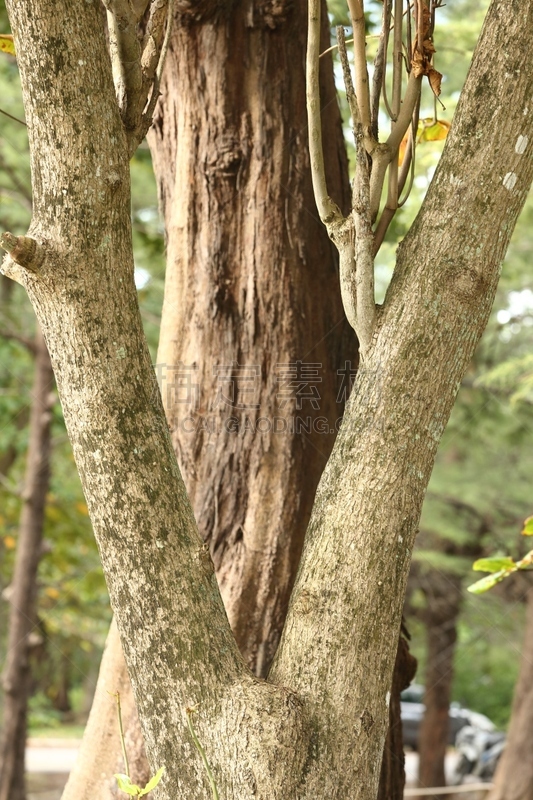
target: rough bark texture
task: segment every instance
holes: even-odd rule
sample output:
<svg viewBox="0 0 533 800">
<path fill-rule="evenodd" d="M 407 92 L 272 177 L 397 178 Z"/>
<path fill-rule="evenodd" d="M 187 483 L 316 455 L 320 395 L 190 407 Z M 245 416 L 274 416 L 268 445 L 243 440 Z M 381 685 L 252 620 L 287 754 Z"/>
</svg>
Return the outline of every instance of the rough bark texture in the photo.
<svg viewBox="0 0 533 800">
<path fill-rule="evenodd" d="M 498 766 L 494 781 L 495 787 L 488 796 L 488 800 L 533 800 L 533 760 L 531 756 L 531 745 L 533 738 L 533 585 L 527 593 L 527 613 L 520 672 L 514 695 L 511 720 L 505 749 Z"/>
<path fill-rule="evenodd" d="M 340 372 L 348 360 L 356 370 L 357 342 L 345 319 L 340 297 L 336 252 L 317 216 L 311 183 L 305 116 L 305 54 L 307 25 L 305 0 L 262 4 L 241 0 L 212 18 L 177 16 L 162 89 L 163 96 L 150 139 L 167 235 L 167 272 L 158 361 L 164 403 L 177 456 L 201 534 L 209 546 L 228 617 L 241 652 L 257 675 L 265 676 L 278 643 L 318 481 L 331 450 L 343 408 Z M 346 158 L 330 58 L 322 64 L 322 99 L 326 108 L 324 133 L 332 191 L 345 208 L 349 202 Z M 324 50 L 330 36 L 325 27 Z"/>
<path fill-rule="evenodd" d="M 402 630 L 400 635 L 394 668 L 389 709 L 389 725 L 386 737 L 377 800 L 403 800 L 405 781 L 405 757 L 403 748 L 400 694 L 408 687 L 414 678 L 417 666 L 417 662 L 414 656 L 409 652 L 408 635 L 406 630 L 402 624 Z"/>
<path fill-rule="evenodd" d="M 2 678 L 4 694 L 3 707 L 3 723 L 0 741 L 0 800 L 25 800 L 24 768 L 27 725 L 27 708 L 31 683 L 30 654 L 30 636 L 36 625 L 36 591 L 37 571 L 40 558 L 46 496 L 49 485 L 49 475 L 51 407 L 54 400 L 52 392 L 54 383 L 52 368 L 42 334 L 38 332 L 35 339 L 35 373 L 32 394 L 27 462 L 24 486 L 24 500 L 21 514 L 14 572 L 9 591 L 10 612 L 6 661 Z"/>
<path fill-rule="evenodd" d="M 431 570 L 418 579 L 427 601 L 424 616 L 427 638 L 427 665 L 425 679 L 425 695 L 424 700 L 426 711 L 420 728 L 419 741 L 419 774 L 419 787 L 445 786 L 445 756 L 448 743 L 449 723 L 449 709 L 453 676 L 453 664 L 457 631 L 456 625 L 461 605 L 461 577 L 436 570 Z"/>
<path fill-rule="evenodd" d="M 314 724 L 320 755 L 306 773 L 306 788 L 314 786 L 315 796 L 375 798 L 386 725 L 385 715 L 408 568 L 422 504 L 438 444 L 459 385 L 489 315 L 510 230 L 530 186 L 532 169 L 530 111 L 533 65 L 511 54 L 533 17 L 532 5 L 520 21 L 505 6 L 492 2 L 446 146 L 420 213 L 398 250 L 395 272 L 380 315 L 373 349 L 358 376 L 330 460 L 321 479 L 282 638 L 270 675 L 272 680 L 296 688 Z M 506 88 L 513 91 L 513 104 L 502 103 Z M 356 652 L 356 658 L 344 658 L 346 652 Z"/>
<path fill-rule="evenodd" d="M 141 326 L 134 283 L 131 247 L 127 142 L 117 109 L 97 4 L 72 5 L 71 0 L 9 0 L 8 5 L 16 40 L 32 154 L 35 207 L 30 233 L 38 247 L 22 240 L 18 267 L 9 257 L 2 268 L 25 285 L 45 332 L 133 686 L 152 768 L 167 766 L 156 800 L 198 797 L 209 791 L 204 771 L 185 727 L 184 707 L 199 703 L 195 727 L 211 762 L 222 798 L 372 800 L 376 797 L 406 580 L 423 498 L 439 440 L 451 410 L 455 393 L 486 323 L 494 297 L 501 260 L 531 182 L 533 64 L 525 58 L 533 28 L 533 6 L 493 2 L 445 150 L 419 216 L 398 251 L 397 268 L 380 315 L 376 339 L 358 376 L 331 456 L 319 486 L 281 642 L 267 683 L 256 679 L 247 668 L 231 634 L 209 557 L 198 534 L 178 469 Z M 195 15 L 219 7 L 206 2 L 194 7 Z"/>
<path fill-rule="evenodd" d="M 337 254 L 316 214 L 309 171 L 305 109 L 306 2 L 285 5 L 274 19 L 268 7 L 254 11 L 250 2 L 238 2 L 219 17 L 188 22 L 180 13 L 176 17 L 157 116 L 150 138 L 167 235 L 167 264 L 162 329 L 157 368 L 172 439 L 202 538 L 208 542 L 233 632 L 252 670 L 265 675 L 279 639 L 318 480 L 329 455 L 357 364 L 357 341 L 345 319 L 338 286 Z M 330 59 L 322 59 L 325 127 L 332 190 L 344 208 L 349 204 L 347 165 Z M 92 779 L 105 761 L 110 775 L 116 772 L 107 732 L 103 732 L 100 712 L 94 711 L 82 749 L 84 764 L 71 775 L 63 799 L 93 796 Z M 101 680 L 109 684 L 111 664 L 129 702 L 129 684 L 117 653 L 102 666 Z M 298 362 L 304 362 L 303 387 L 294 379 L 290 391 L 277 378 Z M 127 726 L 130 739 L 140 745 L 140 733 Z M 305 364 L 312 364 L 310 380 L 305 384 Z M 117 641 L 110 637 L 107 653 L 116 649 Z"/>
</svg>

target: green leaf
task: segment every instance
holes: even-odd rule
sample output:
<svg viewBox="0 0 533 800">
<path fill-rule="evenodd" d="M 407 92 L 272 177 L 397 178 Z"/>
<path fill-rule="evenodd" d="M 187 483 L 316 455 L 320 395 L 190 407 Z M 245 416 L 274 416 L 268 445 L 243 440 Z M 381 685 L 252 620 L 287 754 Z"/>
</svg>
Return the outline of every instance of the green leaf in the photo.
<svg viewBox="0 0 533 800">
<path fill-rule="evenodd" d="M 476 560 L 472 567 L 476 571 L 481 571 L 493 573 L 500 571 L 508 571 L 514 569 L 516 565 L 513 559 L 509 557 L 490 557 Z"/>
<path fill-rule="evenodd" d="M 160 781 L 165 769 L 163 765 L 157 772 L 149 781 L 144 788 L 140 791 L 139 796 L 143 796 L 147 794 L 157 786 Z"/>
<path fill-rule="evenodd" d="M 8 34 L 0 34 L 0 51 L 6 52 L 12 55 L 15 55 L 15 48 L 13 40 L 13 36 Z"/>
<path fill-rule="evenodd" d="M 132 783 L 130 777 L 124 774 L 115 774 L 114 777 L 116 778 L 119 788 L 123 791 L 129 795 L 137 797 L 140 796 L 141 788 L 137 785 Z"/>
<path fill-rule="evenodd" d="M 474 594 L 480 594 L 486 592 L 498 583 L 509 574 L 509 570 L 501 570 L 501 571 L 485 577 L 468 587 L 468 591 Z"/>
<path fill-rule="evenodd" d="M 522 535 L 527 536 L 533 536 L 533 516 L 532 516 L 528 518 L 527 518 L 524 523 L 524 527 L 522 531 Z"/>
</svg>

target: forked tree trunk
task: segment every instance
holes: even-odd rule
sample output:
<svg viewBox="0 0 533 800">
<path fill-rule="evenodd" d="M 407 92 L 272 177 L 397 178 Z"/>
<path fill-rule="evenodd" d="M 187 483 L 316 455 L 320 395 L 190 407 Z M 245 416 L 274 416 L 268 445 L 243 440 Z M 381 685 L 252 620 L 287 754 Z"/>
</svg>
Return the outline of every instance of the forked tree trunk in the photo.
<svg viewBox="0 0 533 800">
<path fill-rule="evenodd" d="M 495 787 L 488 796 L 488 800 L 533 800 L 533 760 L 531 756 L 531 749 L 533 738 L 533 587 L 530 587 L 527 596 L 527 612 L 520 672 L 515 691 L 510 725 L 505 749 L 498 766 L 494 781 Z"/>
<path fill-rule="evenodd" d="M 27 727 L 27 707 L 31 683 L 29 653 L 30 647 L 29 638 L 36 625 L 36 609 L 37 571 L 40 558 L 46 496 L 49 485 L 49 475 L 51 408 L 54 401 L 52 392 L 54 382 L 51 364 L 44 340 L 39 330 L 35 338 L 35 373 L 32 394 L 27 462 L 15 565 L 9 593 L 10 613 L 6 661 L 2 679 L 4 695 L 3 708 L 3 723 L 0 741 L 0 800 L 25 800 L 24 764 Z"/>
<path fill-rule="evenodd" d="M 25 284 L 45 332 L 131 678 L 152 768 L 167 767 L 157 793 L 159 800 L 201 797 L 210 787 L 186 727 L 185 707 L 196 706 L 195 726 L 225 800 L 317 800 L 373 800 L 377 796 L 381 759 L 388 721 L 388 703 L 410 557 L 438 442 L 453 404 L 455 393 L 490 314 L 502 256 L 532 180 L 530 103 L 533 92 L 533 66 L 522 54 L 528 51 L 533 27 L 533 7 L 526 5 L 519 16 L 493 1 L 445 150 L 417 220 L 398 251 L 397 266 L 364 368 L 358 373 L 341 428 L 318 489 L 284 630 L 267 682 L 258 680 L 248 669 L 231 635 L 210 561 L 200 539 L 175 459 L 142 330 L 133 277 L 128 177 L 129 150 L 116 102 L 96 3 L 73 5 L 65 0 L 8 1 L 19 57 L 33 161 L 35 215 L 28 239 L 4 239 L 12 253 L 2 268 Z M 208 0 L 197 5 L 197 14 L 212 7 Z M 499 103 L 512 91 L 513 103 Z"/>
<path fill-rule="evenodd" d="M 318 480 L 327 461 L 357 366 L 357 340 L 346 322 L 338 287 L 337 254 L 317 216 L 311 185 L 305 117 L 306 2 L 280 4 L 276 14 L 235 2 L 230 14 L 211 19 L 176 17 L 156 121 L 150 140 L 167 236 L 165 298 L 157 369 L 173 442 L 202 537 L 209 543 L 222 595 L 239 646 L 254 672 L 265 676 L 278 643 Z M 110 699 L 99 691 L 82 750 L 83 758 L 74 771 L 62 798 L 92 797 L 94 774 L 117 772 L 107 733 L 97 734 Z M 330 58 L 323 60 L 322 86 L 332 190 L 349 205 L 347 164 Z M 110 636 L 99 682 L 116 682 L 125 701 L 130 691 L 114 634 Z M 139 743 L 141 733 L 128 726 L 129 738 Z M 133 766 L 133 775 L 143 771 L 142 763 Z M 330 34 L 324 27 L 324 50 Z M 121 752 L 115 735 L 117 763 Z"/>
</svg>

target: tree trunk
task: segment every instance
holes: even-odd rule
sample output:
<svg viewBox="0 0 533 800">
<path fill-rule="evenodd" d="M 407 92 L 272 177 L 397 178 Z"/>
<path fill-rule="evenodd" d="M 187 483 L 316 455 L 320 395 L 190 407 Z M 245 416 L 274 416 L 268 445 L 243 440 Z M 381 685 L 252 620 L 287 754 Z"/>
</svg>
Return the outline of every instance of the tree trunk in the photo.
<svg viewBox="0 0 533 800">
<path fill-rule="evenodd" d="M 29 658 L 29 638 L 36 625 L 36 589 L 37 571 L 40 558 L 45 505 L 49 484 L 50 433 L 53 380 L 52 368 L 44 340 L 39 330 L 35 339 L 35 371 L 30 419 L 29 443 L 23 500 L 14 573 L 9 591 L 10 614 L 6 662 L 2 678 L 4 693 L 3 727 L 0 742 L 0 800 L 25 800 L 24 770 L 27 722 L 27 707 L 31 684 L 31 674 Z"/>
<path fill-rule="evenodd" d="M 357 342 L 345 319 L 338 284 L 338 255 L 316 213 L 310 174 L 305 113 L 306 2 L 253 4 L 244 0 L 232 4 L 231 12 L 208 18 L 198 14 L 178 16 L 162 88 L 163 95 L 150 140 L 167 234 L 167 269 L 158 361 L 162 394 L 176 452 L 201 535 L 209 545 L 224 603 L 238 646 L 255 673 L 265 677 L 277 647 L 318 481 L 331 450 L 349 387 L 341 386 L 341 370 L 347 383 L 357 367 Z M 322 101 L 326 108 L 324 136 L 333 192 L 348 206 L 349 192 L 345 151 L 330 58 L 322 63 Z M 324 49 L 330 44 L 327 23 L 323 33 Z"/>
<path fill-rule="evenodd" d="M 487 321 L 494 298 L 501 260 L 533 177 L 533 120 L 528 112 L 533 89 L 533 64 L 521 55 L 529 49 L 533 20 L 533 5 L 516 14 L 493 1 L 444 152 L 415 224 L 399 249 L 396 268 L 363 369 L 359 371 L 332 454 L 320 482 L 280 645 L 267 681 L 258 680 L 247 667 L 232 637 L 210 560 L 197 529 L 175 458 L 142 329 L 133 277 L 129 197 L 129 140 L 116 103 L 104 34 L 95 2 L 72 6 L 69 0 L 8 1 L 19 61 L 33 162 L 35 213 L 28 237 L 2 238 L 12 252 L 2 269 L 25 284 L 46 336 L 130 674 L 152 769 L 165 765 L 157 800 L 198 797 L 209 791 L 208 780 L 186 727 L 186 708 L 196 707 L 195 726 L 223 798 L 375 800 L 388 718 L 388 704 L 410 556 L 437 447 L 460 382 Z M 225 9 L 206 0 L 196 6 L 196 14 Z M 498 103 L 512 92 L 513 103 Z"/>
<path fill-rule="evenodd" d="M 407 629 L 402 625 L 394 669 L 389 710 L 389 725 L 386 737 L 377 800 L 403 800 L 405 781 L 405 758 L 403 746 L 401 712 L 401 692 L 408 687 L 414 678 L 418 662 L 409 650 Z"/>
<path fill-rule="evenodd" d="M 448 744 L 449 726 L 449 710 L 453 677 L 453 665 L 457 632 L 456 626 L 461 606 L 461 578 L 455 575 L 431 570 L 419 578 L 426 600 L 424 615 L 427 637 L 427 660 L 424 703 L 426 708 L 419 735 L 419 787 L 445 786 L 445 757 Z"/>
<path fill-rule="evenodd" d="M 307 25 L 306 3 L 283 7 L 274 18 L 267 8 L 250 12 L 244 2 L 234 4 L 231 13 L 214 19 L 176 19 L 155 126 L 149 136 L 167 235 L 165 294 L 157 370 L 173 443 L 202 538 L 209 543 L 226 610 L 239 646 L 254 673 L 265 676 L 278 643 L 318 481 L 327 461 L 357 366 L 357 342 L 344 317 L 337 278 L 337 252 L 317 216 L 312 189 L 305 127 L 305 77 L 302 69 L 291 70 L 288 65 L 304 63 Z M 330 58 L 322 61 L 323 106 L 330 108 L 324 131 L 334 192 L 349 206 L 347 164 Z M 100 713 L 89 719 L 89 734 L 82 746 L 85 768 L 72 774 L 62 799 L 91 797 L 91 775 L 103 761 L 112 762 L 107 732 L 97 742 Z M 117 654 L 116 665 L 124 699 L 130 691 Z M 140 744 L 140 732 L 127 727 L 130 738 Z M 328 46 L 329 29 L 324 29 L 324 49 Z M 109 683 L 109 666 L 104 667 L 103 679 Z M 281 381 L 294 368 L 294 380 Z M 121 750 L 115 737 L 117 761 Z"/>
<path fill-rule="evenodd" d="M 520 672 L 515 691 L 510 725 L 505 749 L 497 769 L 494 781 L 495 787 L 488 796 L 488 800 L 533 800 L 533 761 L 531 757 L 531 744 L 533 737 L 533 586 L 527 592 L 527 613 Z"/>
</svg>

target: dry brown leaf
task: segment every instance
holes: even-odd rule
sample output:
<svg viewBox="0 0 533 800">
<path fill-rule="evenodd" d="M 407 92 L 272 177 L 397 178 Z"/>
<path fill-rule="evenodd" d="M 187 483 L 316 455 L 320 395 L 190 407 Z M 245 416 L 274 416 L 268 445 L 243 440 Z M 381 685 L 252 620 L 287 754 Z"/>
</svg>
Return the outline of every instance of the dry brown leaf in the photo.
<svg viewBox="0 0 533 800">
<path fill-rule="evenodd" d="M 442 74 L 433 68 L 431 68 L 427 74 L 430 85 L 433 92 L 437 98 L 441 92 L 441 88 Z"/>
</svg>

